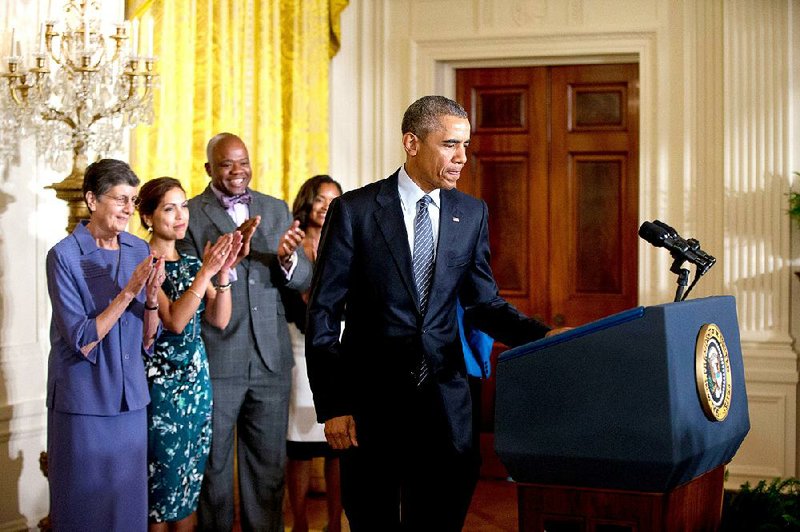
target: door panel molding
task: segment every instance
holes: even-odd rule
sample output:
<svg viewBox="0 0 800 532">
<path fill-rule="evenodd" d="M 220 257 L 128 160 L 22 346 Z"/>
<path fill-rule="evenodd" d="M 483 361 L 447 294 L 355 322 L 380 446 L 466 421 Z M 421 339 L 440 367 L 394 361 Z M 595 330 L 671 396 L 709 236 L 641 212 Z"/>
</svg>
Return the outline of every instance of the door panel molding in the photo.
<svg viewBox="0 0 800 532">
<path fill-rule="evenodd" d="M 637 305 L 638 191 L 638 66 L 634 64 L 615 64 L 497 69 L 460 69 L 458 98 L 470 111 L 471 123 L 478 123 L 471 136 L 470 159 L 459 183 L 463 190 L 486 200 L 490 209 L 490 241 L 492 245 L 492 267 L 502 296 L 526 313 L 542 315 L 549 324 L 558 316 L 559 325 L 576 326 Z M 536 225 L 530 225 L 530 214 L 538 214 Z"/>
</svg>

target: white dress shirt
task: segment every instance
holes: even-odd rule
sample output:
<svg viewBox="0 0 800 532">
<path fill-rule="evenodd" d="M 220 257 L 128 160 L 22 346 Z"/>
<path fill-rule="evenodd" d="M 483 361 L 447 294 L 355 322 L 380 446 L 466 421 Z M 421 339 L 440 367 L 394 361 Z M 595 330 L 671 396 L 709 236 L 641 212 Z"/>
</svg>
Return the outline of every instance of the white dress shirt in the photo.
<svg viewBox="0 0 800 532">
<path fill-rule="evenodd" d="M 238 227 L 250 217 L 249 205 L 245 203 L 235 203 L 229 208 L 225 210 Z M 290 280 L 297 264 L 297 254 L 296 251 L 289 257 L 290 265 L 289 269 L 286 269 L 283 264 L 279 263 L 280 266 L 285 275 L 287 280 Z M 230 270 L 229 276 L 230 282 L 238 281 L 238 276 L 235 268 Z M 218 197 L 223 194 L 212 183 L 211 187 Z"/>
<path fill-rule="evenodd" d="M 416 214 L 417 202 L 426 194 L 409 176 L 402 166 L 398 174 L 398 188 L 403 216 L 408 238 L 409 247 L 413 259 L 414 245 L 414 221 Z M 440 213 L 440 189 L 435 189 L 427 194 L 433 201 L 428 204 L 428 210 L 432 225 L 434 248 L 434 261 L 438 244 L 438 236 Z"/>
</svg>

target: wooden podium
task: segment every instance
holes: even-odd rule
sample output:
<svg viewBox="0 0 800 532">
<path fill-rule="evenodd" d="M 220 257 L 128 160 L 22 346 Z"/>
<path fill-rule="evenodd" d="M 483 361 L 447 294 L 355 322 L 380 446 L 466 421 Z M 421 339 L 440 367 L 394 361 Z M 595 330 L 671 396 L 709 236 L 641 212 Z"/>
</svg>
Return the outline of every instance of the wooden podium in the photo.
<svg viewBox="0 0 800 532">
<path fill-rule="evenodd" d="M 719 467 L 667 493 L 652 493 L 577 487 L 564 487 L 523 483 L 518 485 L 519 530 L 529 532 L 672 532 L 676 531 L 711 532 L 719 529 L 722 508 L 724 465 Z"/>
<path fill-rule="evenodd" d="M 518 486 L 520 531 L 551 532 L 656 532 L 717 530 L 721 519 L 724 470 L 750 429 L 735 302 L 732 297 L 712 297 L 698 300 L 632 309 L 550 338 L 507 351 L 497 361 L 496 452 Z"/>
</svg>

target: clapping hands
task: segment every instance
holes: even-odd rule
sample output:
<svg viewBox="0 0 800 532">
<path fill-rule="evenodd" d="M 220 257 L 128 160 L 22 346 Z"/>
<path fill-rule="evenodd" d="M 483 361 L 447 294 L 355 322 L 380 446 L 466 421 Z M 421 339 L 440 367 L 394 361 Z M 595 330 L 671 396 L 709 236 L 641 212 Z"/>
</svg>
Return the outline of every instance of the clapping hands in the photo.
<svg viewBox="0 0 800 532">
<path fill-rule="evenodd" d="M 302 243 L 305 233 L 300 227 L 300 222 L 296 219 L 292 225 L 284 234 L 279 243 L 277 252 L 279 261 L 286 267 L 287 263 L 296 250 Z"/>
<path fill-rule="evenodd" d="M 231 233 L 225 234 L 219 237 L 217 241 L 212 245 L 210 241 L 206 243 L 203 255 L 203 268 L 207 269 L 208 273 L 212 276 L 221 271 L 229 271 L 237 261 L 237 257 L 243 244 L 243 238 L 242 233 L 237 230 Z"/>
<path fill-rule="evenodd" d="M 146 301 L 147 305 L 153 307 L 157 305 L 158 299 L 157 300 L 158 291 L 165 279 L 164 258 L 156 258 L 153 253 L 150 253 L 147 258 L 140 262 L 134 270 L 125 288 L 128 291 L 135 297 L 145 288 Z"/>
<path fill-rule="evenodd" d="M 241 237 L 241 242 L 238 248 L 232 254 L 233 258 L 229 265 L 230 270 L 234 268 L 250 253 L 250 241 L 261 221 L 261 216 L 257 216 L 248 219 L 240 225 L 234 233 L 239 233 Z"/>
</svg>

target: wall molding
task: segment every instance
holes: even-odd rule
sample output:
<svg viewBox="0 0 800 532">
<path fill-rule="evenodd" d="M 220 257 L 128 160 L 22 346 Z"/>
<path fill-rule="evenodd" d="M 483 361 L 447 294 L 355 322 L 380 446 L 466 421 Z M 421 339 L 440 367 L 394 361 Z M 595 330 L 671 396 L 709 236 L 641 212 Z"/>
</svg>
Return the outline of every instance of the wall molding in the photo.
<svg viewBox="0 0 800 532">
<path fill-rule="evenodd" d="M 38 356 L 43 357 L 46 365 L 47 351 L 49 347 L 49 339 L 48 344 L 44 344 L 38 341 L 18 344 L 8 344 L 0 346 L 0 365 L 5 366 L 28 365 L 35 363 L 42 364 L 42 358 L 37 359 L 33 356 Z M 50 299 L 46 299 L 48 307 Z"/>
<path fill-rule="evenodd" d="M 39 399 L 26 401 L 14 404 L 0 405 L 0 444 L 13 441 L 38 437 L 46 433 L 47 417 L 46 412 L 45 397 Z"/>
<path fill-rule="evenodd" d="M 413 66 L 409 90 L 411 94 L 442 94 L 455 97 L 455 72 L 457 68 L 481 66 L 524 66 L 611 62 L 635 62 L 639 64 L 640 88 L 640 122 L 639 209 L 641 213 L 659 212 L 662 208 L 655 203 L 656 192 L 669 186 L 665 175 L 656 171 L 654 164 L 659 158 L 657 140 L 654 127 L 658 85 L 656 59 L 658 34 L 654 31 L 646 32 L 638 31 L 596 34 L 586 32 L 557 35 L 535 35 L 526 37 L 474 39 L 469 41 L 460 40 L 423 40 L 411 42 L 411 62 Z M 653 255 L 649 245 L 642 243 L 639 247 L 639 303 L 650 305 L 672 300 L 674 289 L 668 283 L 674 282 L 669 271 L 661 263 L 649 260 Z M 653 292 L 655 286 L 665 287 L 663 291 Z"/>
<path fill-rule="evenodd" d="M 746 481 L 751 481 L 791 475 L 791 469 L 794 464 L 794 425 L 789 422 L 796 417 L 796 411 L 794 387 L 767 383 L 753 383 L 748 388 L 748 398 L 751 417 L 751 427 L 750 436 L 754 435 L 754 430 L 760 430 L 755 439 L 747 438 L 729 467 L 729 481 L 733 487 L 737 487 Z M 765 461 L 765 457 L 776 456 L 776 462 Z"/>
<path fill-rule="evenodd" d="M 29 530 L 28 523 L 23 517 L 18 519 L 14 520 L 3 523 L 0 523 L 0 532 L 16 532 L 25 531 Z"/>
</svg>

